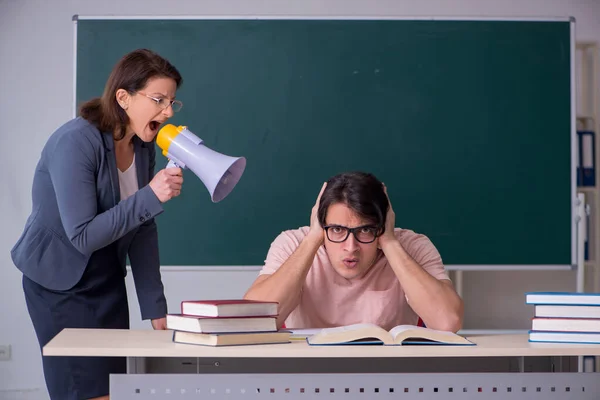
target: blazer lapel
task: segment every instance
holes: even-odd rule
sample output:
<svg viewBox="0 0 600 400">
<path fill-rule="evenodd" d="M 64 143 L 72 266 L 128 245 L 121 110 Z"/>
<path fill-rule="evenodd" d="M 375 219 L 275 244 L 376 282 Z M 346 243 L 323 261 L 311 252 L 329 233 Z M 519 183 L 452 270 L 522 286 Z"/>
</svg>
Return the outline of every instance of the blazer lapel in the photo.
<svg viewBox="0 0 600 400">
<path fill-rule="evenodd" d="M 116 155 L 114 147 L 114 140 L 111 132 L 103 132 L 104 139 L 106 151 L 106 161 L 110 171 L 110 180 L 111 188 L 113 193 L 114 205 L 118 204 L 120 201 L 120 187 L 117 169 L 116 159 Z"/>
<path fill-rule="evenodd" d="M 137 173 L 138 187 L 140 189 L 145 186 L 149 183 L 149 157 L 148 150 L 146 146 L 154 144 L 152 143 L 145 143 L 140 140 L 137 136 L 134 140 L 135 161 Z"/>
</svg>

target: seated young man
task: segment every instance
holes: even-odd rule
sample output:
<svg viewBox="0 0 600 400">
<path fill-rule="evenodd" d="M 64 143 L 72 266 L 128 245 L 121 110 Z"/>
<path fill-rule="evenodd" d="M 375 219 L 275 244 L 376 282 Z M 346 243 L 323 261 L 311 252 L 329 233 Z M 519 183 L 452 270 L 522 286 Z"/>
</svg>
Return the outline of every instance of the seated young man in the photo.
<svg viewBox="0 0 600 400">
<path fill-rule="evenodd" d="M 245 295 L 246 299 L 279 301 L 278 327 L 285 323 L 286 328 L 322 328 L 361 323 L 374 323 L 388 330 L 399 324 L 417 324 L 419 316 L 428 328 L 457 332 L 461 328 L 463 317 L 463 303 L 448 277 L 438 251 L 427 237 L 406 229 L 395 228 L 395 214 L 388 199 L 386 187 L 371 174 L 356 172 L 337 175 L 324 184 L 311 213 L 310 226 L 282 232 L 272 243 L 260 274 Z"/>
</svg>

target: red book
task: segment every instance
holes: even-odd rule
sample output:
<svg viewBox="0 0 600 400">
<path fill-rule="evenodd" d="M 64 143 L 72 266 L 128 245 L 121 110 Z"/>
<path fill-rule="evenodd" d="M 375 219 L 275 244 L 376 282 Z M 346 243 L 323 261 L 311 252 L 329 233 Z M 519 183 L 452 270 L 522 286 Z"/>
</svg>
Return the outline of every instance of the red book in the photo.
<svg viewBox="0 0 600 400">
<path fill-rule="evenodd" d="M 241 299 L 233 300 L 190 300 L 181 302 L 181 314 L 208 317 L 247 317 L 270 316 L 277 316 L 278 312 L 278 302 L 273 302 L 257 301 Z"/>
<path fill-rule="evenodd" d="M 167 314 L 166 319 L 167 329 L 200 333 L 219 333 L 260 332 L 277 331 L 276 322 L 276 317 L 204 317 L 176 314 Z"/>
</svg>

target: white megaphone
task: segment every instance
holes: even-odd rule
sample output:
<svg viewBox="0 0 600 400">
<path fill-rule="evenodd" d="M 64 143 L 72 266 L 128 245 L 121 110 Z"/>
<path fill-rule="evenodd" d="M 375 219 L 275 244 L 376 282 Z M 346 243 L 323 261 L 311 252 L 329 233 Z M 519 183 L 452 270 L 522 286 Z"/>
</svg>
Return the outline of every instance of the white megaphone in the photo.
<svg viewBox="0 0 600 400">
<path fill-rule="evenodd" d="M 188 168 L 201 179 L 208 190 L 214 203 L 221 201 L 231 192 L 241 177 L 245 169 L 246 161 L 245 157 L 230 157 L 212 150 L 205 146 L 202 140 L 195 135 L 184 126 L 176 126 L 168 124 L 160 129 L 157 138 L 157 145 L 162 149 L 163 155 L 169 159 L 168 167 L 176 166 L 183 169 Z"/>
</svg>

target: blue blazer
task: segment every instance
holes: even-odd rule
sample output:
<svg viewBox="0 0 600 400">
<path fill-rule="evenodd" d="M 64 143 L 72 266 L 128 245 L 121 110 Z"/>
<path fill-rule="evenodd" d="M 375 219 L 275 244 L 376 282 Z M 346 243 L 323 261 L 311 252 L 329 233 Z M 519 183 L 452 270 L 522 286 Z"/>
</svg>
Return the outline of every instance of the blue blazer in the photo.
<svg viewBox="0 0 600 400">
<path fill-rule="evenodd" d="M 154 176 L 155 158 L 155 143 L 145 143 L 135 136 L 134 147 L 139 190 L 133 195 L 120 203 L 120 190 L 112 132 L 102 132 L 81 117 L 68 122 L 51 135 L 43 150 L 34 175 L 32 193 L 32 214 L 28 217 L 23 233 L 11 251 L 12 260 L 18 269 L 31 280 L 51 290 L 65 291 L 73 287 L 81 278 L 90 258 L 95 251 L 110 245 L 116 245 L 118 263 L 126 275 L 126 256 L 129 256 L 143 320 L 164 317 L 167 311 L 160 271 L 157 228 L 153 218 L 163 212 L 162 205 L 148 184 Z M 103 252 L 107 258 L 106 263 L 115 263 L 114 253 Z"/>
</svg>

